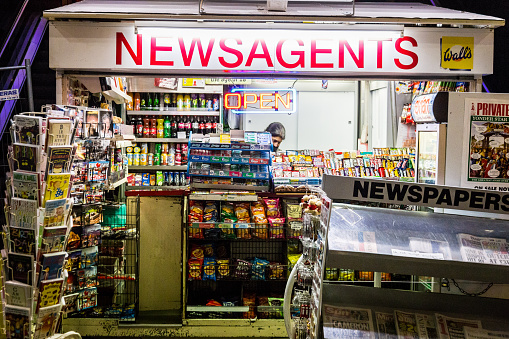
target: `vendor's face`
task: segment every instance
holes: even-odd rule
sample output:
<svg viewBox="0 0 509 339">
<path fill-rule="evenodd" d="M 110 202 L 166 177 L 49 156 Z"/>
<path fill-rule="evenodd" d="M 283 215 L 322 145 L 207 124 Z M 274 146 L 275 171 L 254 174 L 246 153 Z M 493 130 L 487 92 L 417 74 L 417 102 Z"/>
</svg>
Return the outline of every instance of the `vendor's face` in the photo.
<svg viewBox="0 0 509 339">
<path fill-rule="evenodd" d="M 274 151 L 278 151 L 277 150 L 279 147 L 282 141 L 282 138 L 279 136 L 272 136 L 272 140 L 274 149 Z"/>
</svg>

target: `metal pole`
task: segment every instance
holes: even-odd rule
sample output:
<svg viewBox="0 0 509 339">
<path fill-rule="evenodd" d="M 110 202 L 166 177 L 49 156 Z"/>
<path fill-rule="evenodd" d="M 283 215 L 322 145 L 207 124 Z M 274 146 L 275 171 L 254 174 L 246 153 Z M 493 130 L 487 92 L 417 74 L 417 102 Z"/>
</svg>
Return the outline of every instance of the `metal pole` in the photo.
<svg viewBox="0 0 509 339">
<path fill-rule="evenodd" d="M 30 112 L 34 112 L 34 103 L 32 87 L 31 65 L 29 59 L 25 59 L 26 76 L 27 80 L 28 102 L 29 100 L 29 110 Z"/>
</svg>

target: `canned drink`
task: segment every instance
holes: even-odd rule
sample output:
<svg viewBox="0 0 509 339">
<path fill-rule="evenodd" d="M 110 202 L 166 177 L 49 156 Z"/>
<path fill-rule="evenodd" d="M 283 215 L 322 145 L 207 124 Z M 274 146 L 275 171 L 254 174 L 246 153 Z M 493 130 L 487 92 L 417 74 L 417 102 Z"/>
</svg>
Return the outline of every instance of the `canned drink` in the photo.
<svg viewBox="0 0 509 339">
<path fill-rule="evenodd" d="M 164 182 L 164 176 L 162 171 L 157 171 L 156 174 L 156 185 L 158 186 L 162 186 Z"/>
<path fill-rule="evenodd" d="M 186 176 L 186 172 L 181 172 L 180 175 L 180 185 L 183 186 L 187 185 Z"/>
<path fill-rule="evenodd" d="M 140 154 L 138 153 L 134 153 L 133 156 L 133 161 L 132 159 L 133 166 L 139 166 L 140 164 Z"/>
<path fill-rule="evenodd" d="M 145 153 L 141 153 L 140 155 L 139 164 L 142 166 L 147 166 L 147 154 Z"/>
<path fill-rule="evenodd" d="M 174 175 L 174 184 L 175 186 L 179 186 L 181 185 L 180 182 L 180 177 L 179 172 L 175 172 Z"/>
<path fill-rule="evenodd" d="M 133 161 L 134 155 L 133 153 L 127 153 L 127 163 L 129 166 L 133 165 Z"/>
<path fill-rule="evenodd" d="M 160 164 L 160 155 L 159 153 L 155 153 L 153 157 L 153 165 L 155 166 L 159 166 Z"/>
<path fill-rule="evenodd" d="M 145 143 L 141 143 L 141 153 L 146 154 L 148 153 L 148 143 L 144 142 Z"/>
<path fill-rule="evenodd" d="M 168 172 L 169 174 L 169 184 L 170 186 L 174 186 L 175 184 L 175 177 L 173 172 Z"/>
<path fill-rule="evenodd" d="M 170 184 L 170 175 L 169 173 L 171 172 L 166 171 L 164 173 L 163 171 L 164 181 L 164 186 L 169 186 Z"/>
<path fill-rule="evenodd" d="M 156 186 L 156 175 L 153 173 L 151 173 L 150 176 L 150 186 Z"/>
<path fill-rule="evenodd" d="M 150 166 L 154 165 L 153 160 L 154 162 L 154 154 L 152 153 L 148 153 L 147 156 L 147 165 Z"/>
<path fill-rule="evenodd" d="M 133 149 L 133 152 L 137 154 L 141 153 L 141 148 L 139 146 L 135 146 Z"/>
<path fill-rule="evenodd" d="M 166 153 L 162 153 L 160 159 L 160 164 L 164 166 L 167 166 L 168 164 L 168 154 Z"/>
<path fill-rule="evenodd" d="M 162 147 L 161 143 L 156 143 L 155 145 L 155 149 L 154 154 L 161 153 L 162 151 Z"/>
</svg>

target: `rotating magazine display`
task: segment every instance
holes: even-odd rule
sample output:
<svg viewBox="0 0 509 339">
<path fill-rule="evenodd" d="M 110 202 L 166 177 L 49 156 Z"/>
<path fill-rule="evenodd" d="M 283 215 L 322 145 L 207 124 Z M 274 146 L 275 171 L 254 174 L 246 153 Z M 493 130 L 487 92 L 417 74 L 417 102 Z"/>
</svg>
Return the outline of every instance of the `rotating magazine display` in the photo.
<svg viewBox="0 0 509 339">
<path fill-rule="evenodd" d="M 65 251 L 69 230 L 72 225 L 71 211 L 73 203 L 69 196 L 71 188 L 70 172 L 75 150 L 72 144 L 74 133 L 74 121 L 62 112 L 52 112 L 46 113 L 25 113 L 14 116 L 11 126 L 12 145 L 8 149 L 8 155 L 10 171 L 7 175 L 6 186 L 5 211 L 7 223 L 3 228 L 5 241 L 3 255 L 5 272 L 2 298 L 7 338 L 47 338 L 55 333 L 64 304 L 62 296 L 66 278 L 64 263 L 67 255 Z"/>
</svg>

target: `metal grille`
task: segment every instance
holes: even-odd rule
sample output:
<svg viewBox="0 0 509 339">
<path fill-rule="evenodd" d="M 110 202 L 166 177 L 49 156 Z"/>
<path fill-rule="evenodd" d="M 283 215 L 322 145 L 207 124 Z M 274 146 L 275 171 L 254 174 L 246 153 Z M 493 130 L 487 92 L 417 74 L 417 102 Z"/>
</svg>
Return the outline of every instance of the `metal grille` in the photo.
<svg viewBox="0 0 509 339">
<path fill-rule="evenodd" d="M 137 280 L 138 272 L 138 245 L 140 214 L 138 197 L 127 198 L 126 204 L 106 204 L 103 208 L 104 220 L 102 226 L 102 239 L 99 258 L 98 275 L 100 283 L 98 290 L 98 306 L 102 306 L 102 313 L 104 317 L 113 317 L 118 318 L 122 321 L 135 321 L 138 309 L 138 284 Z"/>
</svg>

